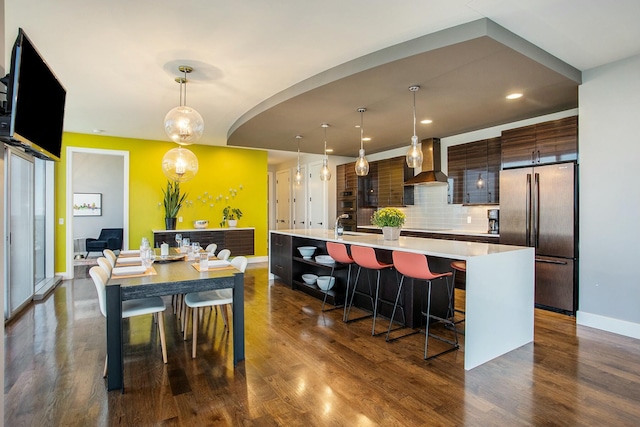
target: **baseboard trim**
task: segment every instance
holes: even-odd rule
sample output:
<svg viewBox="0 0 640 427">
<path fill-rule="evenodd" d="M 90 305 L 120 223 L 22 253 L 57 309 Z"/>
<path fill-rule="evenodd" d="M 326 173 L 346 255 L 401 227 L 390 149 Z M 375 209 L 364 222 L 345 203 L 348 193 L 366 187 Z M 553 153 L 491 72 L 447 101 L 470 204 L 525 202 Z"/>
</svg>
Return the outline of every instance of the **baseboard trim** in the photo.
<svg viewBox="0 0 640 427">
<path fill-rule="evenodd" d="M 576 324 L 578 325 L 590 327 L 602 330 L 637 339 L 640 339 L 640 324 L 590 313 L 579 311 L 576 314 Z"/>
</svg>

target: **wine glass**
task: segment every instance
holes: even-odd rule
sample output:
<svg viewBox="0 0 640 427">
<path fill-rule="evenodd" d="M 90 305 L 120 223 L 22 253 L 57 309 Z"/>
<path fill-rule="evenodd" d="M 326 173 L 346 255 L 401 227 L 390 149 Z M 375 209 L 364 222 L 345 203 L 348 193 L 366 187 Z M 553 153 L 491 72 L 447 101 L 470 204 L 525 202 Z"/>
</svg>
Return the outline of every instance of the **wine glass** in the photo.
<svg viewBox="0 0 640 427">
<path fill-rule="evenodd" d="M 181 247 L 182 241 L 182 234 L 180 233 L 176 233 L 175 236 L 175 240 L 177 244 L 178 249 L 182 248 Z"/>
</svg>

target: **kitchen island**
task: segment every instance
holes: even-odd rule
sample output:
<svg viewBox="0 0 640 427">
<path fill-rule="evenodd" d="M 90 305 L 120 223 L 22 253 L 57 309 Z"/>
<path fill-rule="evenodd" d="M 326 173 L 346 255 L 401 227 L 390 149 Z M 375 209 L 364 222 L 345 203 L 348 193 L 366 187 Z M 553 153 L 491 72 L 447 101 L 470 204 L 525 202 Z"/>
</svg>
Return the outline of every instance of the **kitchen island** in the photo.
<svg viewBox="0 0 640 427">
<path fill-rule="evenodd" d="M 533 341 L 534 327 L 534 250 L 527 247 L 471 242 L 410 237 L 401 237 L 395 241 L 385 241 L 381 235 L 349 232 L 337 238 L 332 230 L 311 229 L 307 230 L 286 230 L 270 231 L 270 275 L 277 275 L 287 284 L 296 281 L 299 272 L 292 264 L 309 262 L 300 258 L 296 248 L 313 242 L 318 249 L 315 255 L 326 254 L 326 241 L 333 241 L 351 245 L 370 246 L 383 253 L 397 250 L 427 255 L 438 268 L 432 267 L 433 271 L 443 271 L 441 267 L 453 260 L 463 260 L 467 262 L 466 288 L 464 364 L 466 371 Z"/>
</svg>

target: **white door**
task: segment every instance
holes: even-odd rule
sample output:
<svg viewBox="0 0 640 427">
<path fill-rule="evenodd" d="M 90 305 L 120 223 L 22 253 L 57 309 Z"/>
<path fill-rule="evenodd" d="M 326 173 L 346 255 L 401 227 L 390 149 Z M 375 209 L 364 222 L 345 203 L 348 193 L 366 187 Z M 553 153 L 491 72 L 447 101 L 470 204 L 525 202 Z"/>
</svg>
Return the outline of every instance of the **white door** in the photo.
<svg viewBox="0 0 640 427">
<path fill-rule="evenodd" d="M 304 229 L 308 227 L 308 222 L 306 210 L 307 206 L 306 199 L 307 201 L 307 177 L 306 166 L 300 166 L 300 169 L 302 178 L 300 184 L 293 180 L 293 197 L 294 213 L 293 228 L 298 229 Z"/>
<path fill-rule="evenodd" d="M 5 319 L 9 319 L 20 309 L 33 298 L 35 274 L 34 267 L 35 246 L 34 233 L 34 163 L 33 158 L 7 148 L 5 163 L 7 167 L 7 180 L 6 187 L 8 191 L 6 195 L 8 204 L 6 211 L 10 214 L 6 220 L 8 232 L 5 253 L 9 255 L 9 260 L 5 278 L 6 287 L 5 302 Z"/>
<path fill-rule="evenodd" d="M 309 163 L 308 186 L 308 224 L 309 228 L 320 229 L 326 229 L 328 225 L 327 216 L 327 191 L 328 183 L 320 180 L 320 171 L 322 167 L 322 162 Z"/>
<path fill-rule="evenodd" d="M 291 191 L 290 186 L 291 178 L 291 174 L 290 170 L 284 170 L 276 172 L 276 229 L 291 229 Z"/>
</svg>

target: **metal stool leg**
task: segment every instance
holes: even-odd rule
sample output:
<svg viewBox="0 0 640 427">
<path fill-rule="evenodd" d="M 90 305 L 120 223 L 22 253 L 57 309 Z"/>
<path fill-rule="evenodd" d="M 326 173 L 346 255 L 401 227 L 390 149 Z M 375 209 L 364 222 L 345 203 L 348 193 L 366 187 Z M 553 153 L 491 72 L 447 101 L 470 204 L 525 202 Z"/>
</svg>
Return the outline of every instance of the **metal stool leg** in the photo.
<svg viewBox="0 0 640 427">
<path fill-rule="evenodd" d="M 363 316 L 353 319 L 349 319 L 349 316 L 351 308 L 353 304 L 354 297 L 357 291 L 357 287 L 360 275 L 362 268 L 361 266 L 358 266 L 358 270 L 356 276 L 353 286 L 352 294 L 351 295 L 348 310 L 347 310 L 345 322 L 355 321 L 364 319 L 369 317 L 372 315 L 367 315 Z M 373 306 L 373 301 L 371 295 L 368 296 L 371 298 L 372 304 L 372 308 Z M 371 293 L 371 288 L 370 291 Z"/>
<path fill-rule="evenodd" d="M 449 319 L 433 315 L 430 314 L 432 281 L 430 279 L 428 283 L 427 310 L 426 315 L 425 342 L 424 359 L 429 360 L 441 355 L 458 349 L 459 345 L 457 331 L 455 327 L 455 323 Z M 451 325 L 454 336 L 454 341 L 449 340 L 429 332 L 430 320 L 432 318 L 441 321 L 447 325 Z M 451 347 L 427 358 L 428 344 L 428 338 L 430 337 L 435 338 L 452 346 Z M 444 277 L 447 288 L 447 292 L 449 293 L 449 283 L 446 276 Z"/>
</svg>

